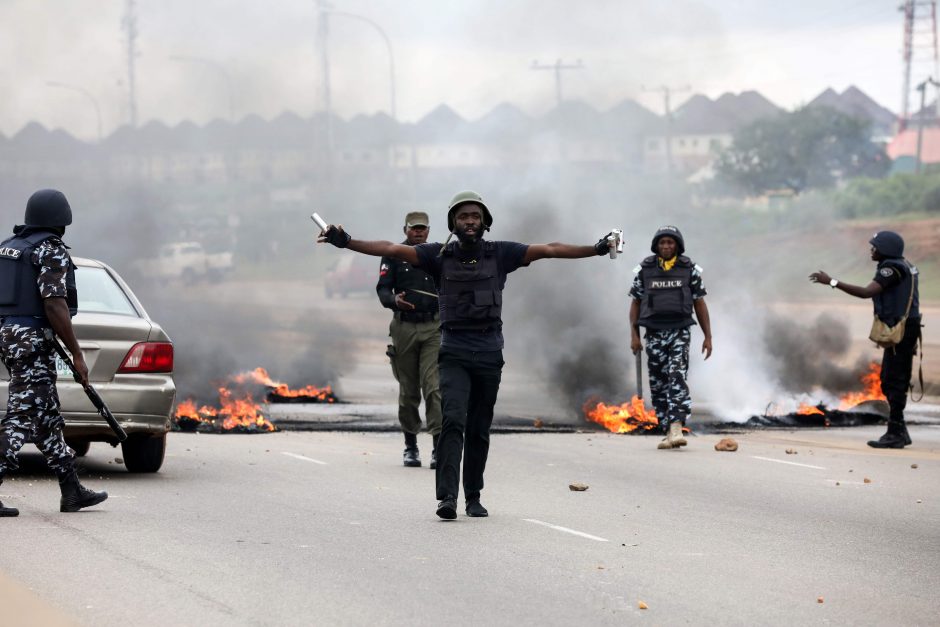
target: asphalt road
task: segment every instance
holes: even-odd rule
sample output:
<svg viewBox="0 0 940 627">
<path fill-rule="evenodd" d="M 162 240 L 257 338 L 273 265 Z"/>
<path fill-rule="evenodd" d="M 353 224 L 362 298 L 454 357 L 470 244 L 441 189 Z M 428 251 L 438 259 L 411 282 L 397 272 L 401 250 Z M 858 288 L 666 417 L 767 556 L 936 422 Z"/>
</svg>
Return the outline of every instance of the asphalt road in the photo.
<svg viewBox="0 0 940 627">
<path fill-rule="evenodd" d="M 23 469 L 0 487 L 2 501 L 22 509 L 20 518 L 0 520 L 0 624 L 27 624 L 10 617 L 11 599 L 26 600 L 83 625 L 143 625 L 482 624 L 616 625 L 644 621 L 654 624 L 936 624 L 940 601 L 940 426 L 913 427 L 914 447 L 901 451 L 874 451 L 863 445 L 877 428 L 737 434 L 741 449 L 731 454 L 712 450 L 719 436 L 698 436 L 682 451 L 655 451 L 656 437 L 599 433 L 495 435 L 483 499 L 492 516 L 444 522 L 434 516 L 433 471 L 400 467 L 400 436 L 387 433 L 282 433 L 259 435 L 171 434 L 168 460 L 159 475 L 130 476 L 113 460 L 118 451 L 96 444 L 84 461 L 87 484 L 112 494 L 102 506 L 72 515 L 57 513 L 58 489 L 34 449 L 26 449 Z M 590 485 L 586 492 L 569 491 L 572 481 Z"/>
</svg>

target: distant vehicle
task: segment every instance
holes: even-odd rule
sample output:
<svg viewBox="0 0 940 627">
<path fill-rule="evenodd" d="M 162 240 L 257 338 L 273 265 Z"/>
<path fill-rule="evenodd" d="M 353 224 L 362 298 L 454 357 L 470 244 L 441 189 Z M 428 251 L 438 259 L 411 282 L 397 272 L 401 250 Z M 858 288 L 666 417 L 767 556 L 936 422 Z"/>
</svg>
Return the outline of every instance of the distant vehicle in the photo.
<svg viewBox="0 0 940 627">
<path fill-rule="evenodd" d="M 73 258 L 77 266 L 78 312 L 72 322 L 89 370 L 89 379 L 128 434 L 128 439 L 121 445 L 126 470 L 135 473 L 154 473 L 162 467 L 176 390 L 173 378 L 174 352 L 170 339 L 160 326 L 150 318 L 129 287 L 112 268 L 96 260 Z M 105 421 L 100 417 L 80 386 L 74 382 L 67 366 L 57 356 L 58 392 L 65 424 L 64 434 L 69 445 L 80 456 L 86 455 L 92 441 L 117 444 L 117 440 Z M 7 398 L 9 373 L 0 364 L 0 397 Z"/>
<path fill-rule="evenodd" d="M 356 254 L 350 254 L 342 257 L 331 265 L 324 278 L 324 287 L 326 298 L 331 298 L 335 295 L 345 298 L 348 294 L 374 292 L 379 278 L 379 260 L 375 257 Z"/>
<path fill-rule="evenodd" d="M 140 259 L 133 264 L 134 269 L 144 277 L 168 280 L 179 279 L 188 284 L 209 278 L 220 278 L 234 269 L 233 256 L 231 252 L 224 252 L 211 254 L 206 252 L 202 244 L 198 242 L 177 242 L 160 247 L 157 257 Z"/>
</svg>

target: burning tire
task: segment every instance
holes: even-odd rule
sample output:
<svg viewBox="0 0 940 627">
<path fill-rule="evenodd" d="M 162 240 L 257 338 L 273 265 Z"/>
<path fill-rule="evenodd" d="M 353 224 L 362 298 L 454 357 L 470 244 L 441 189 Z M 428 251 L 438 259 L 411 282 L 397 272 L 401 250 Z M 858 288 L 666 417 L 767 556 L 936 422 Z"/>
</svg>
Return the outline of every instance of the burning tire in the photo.
<svg viewBox="0 0 940 627">
<path fill-rule="evenodd" d="M 140 435 L 131 435 L 126 441 L 121 444 L 126 468 L 130 473 L 156 473 L 161 467 L 164 459 L 166 447 L 166 434 L 158 436 Z"/>
</svg>

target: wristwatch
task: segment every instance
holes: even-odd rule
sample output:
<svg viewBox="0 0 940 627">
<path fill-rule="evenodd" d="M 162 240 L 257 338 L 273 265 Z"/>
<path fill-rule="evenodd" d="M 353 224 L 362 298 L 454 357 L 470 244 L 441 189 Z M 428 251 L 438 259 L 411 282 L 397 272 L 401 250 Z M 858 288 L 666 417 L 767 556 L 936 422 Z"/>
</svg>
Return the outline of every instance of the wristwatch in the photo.
<svg viewBox="0 0 940 627">
<path fill-rule="evenodd" d="M 830 280 L 829 284 L 833 289 L 837 287 L 839 283 L 839 281 L 838 280 L 833 278 L 833 279 Z"/>
</svg>

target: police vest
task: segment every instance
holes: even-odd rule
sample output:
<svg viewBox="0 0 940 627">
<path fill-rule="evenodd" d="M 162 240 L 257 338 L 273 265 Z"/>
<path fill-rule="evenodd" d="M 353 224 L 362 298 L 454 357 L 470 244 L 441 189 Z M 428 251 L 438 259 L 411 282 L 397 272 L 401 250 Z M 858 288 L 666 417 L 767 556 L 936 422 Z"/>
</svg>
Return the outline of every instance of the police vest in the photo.
<svg viewBox="0 0 940 627">
<path fill-rule="evenodd" d="M 903 278 L 898 285 L 886 290 L 873 297 L 874 312 L 884 323 L 893 326 L 903 318 L 907 309 L 908 301 L 911 297 L 911 290 L 913 284 L 913 298 L 908 318 L 920 318 L 918 289 L 919 275 L 918 269 L 902 259 L 893 258 L 880 261 L 878 271 L 888 267 L 897 269 Z"/>
<path fill-rule="evenodd" d="M 32 263 L 32 253 L 42 242 L 59 236 L 47 231 L 37 231 L 24 236 L 15 235 L 0 244 L 0 316 L 25 316 L 45 318 L 45 308 L 37 284 L 40 268 Z M 77 293 L 74 264 L 69 258 L 69 268 L 66 276 L 67 304 L 72 317 L 77 311 Z"/>
<path fill-rule="evenodd" d="M 671 270 L 667 272 L 660 267 L 655 256 L 649 256 L 640 263 L 640 274 L 643 284 L 644 294 L 640 304 L 640 314 L 638 324 L 653 328 L 681 328 L 695 324 L 692 317 L 693 305 L 691 282 L 694 265 L 688 257 L 679 256 Z"/>
<path fill-rule="evenodd" d="M 395 264 L 394 283 L 391 288 L 396 292 L 406 291 L 405 299 L 416 306 L 413 313 L 421 313 L 434 314 L 438 312 L 438 299 L 426 294 L 436 294 L 436 288 L 432 279 L 429 274 L 405 261 L 390 258 L 387 263 Z"/>
<path fill-rule="evenodd" d="M 456 250 L 458 243 L 454 242 L 445 248 L 442 255 L 439 296 L 440 300 L 440 317 L 441 325 L 448 330 L 481 330 L 497 329 L 501 327 L 502 290 L 499 283 L 499 266 L 495 242 L 484 242 L 481 257 L 474 263 L 462 263 L 459 259 Z"/>
</svg>

